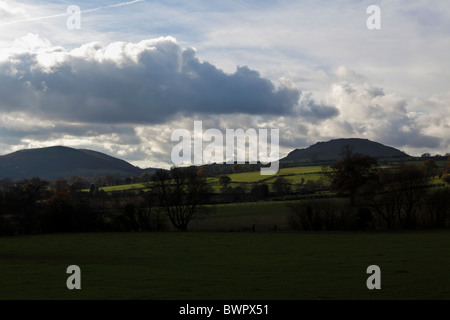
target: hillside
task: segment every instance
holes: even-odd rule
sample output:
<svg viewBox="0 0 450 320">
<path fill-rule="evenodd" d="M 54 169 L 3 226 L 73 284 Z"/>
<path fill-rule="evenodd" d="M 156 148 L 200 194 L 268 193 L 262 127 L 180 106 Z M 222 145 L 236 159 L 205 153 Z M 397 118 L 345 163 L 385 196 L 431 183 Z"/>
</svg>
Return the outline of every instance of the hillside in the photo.
<svg viewBox="0 0 450 320">
<path fill-rule="evenodd" d="M 291 152 L 284 158 L 279 161 L 307 162 L 326 161 L 333 161 L 342 158 L 342 151 L 344 146 L 348 145 L 352 147 L 354 153 L 358 153 L 376 158 L 400 158 L 409 157 L 408 155 L 395 148 L 383 145 L 383 144 L 371 141 L 367 139 L 350 138 L 346 139 L 336 139 L 325 142 L 319 142 L 305 149 L 296 149 Z"/>
<path fill-rule="evenodd" d="M 102 176 L 107 174 L 111 174 L 115 176 L 122 176 L 139 175 L 145 171 L 150 171 L 138 168 L 123 160 L 112 157 L 102 153 L 90 150 L 70 148 L 59 146 L 53 147 L 22 150 L 6 155 L 0 157 L 0 178 L 22 179 L 36 176 L 50 180 L 62 177 L 69 177 L 78 176 L 87 177 Z"/>
</svg>

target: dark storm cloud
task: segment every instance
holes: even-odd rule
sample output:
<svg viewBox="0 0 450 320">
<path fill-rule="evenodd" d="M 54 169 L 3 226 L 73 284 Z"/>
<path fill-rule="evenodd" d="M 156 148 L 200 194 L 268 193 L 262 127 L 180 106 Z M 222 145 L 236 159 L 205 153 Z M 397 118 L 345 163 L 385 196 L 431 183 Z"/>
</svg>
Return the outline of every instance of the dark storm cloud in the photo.
<svg viewBox="0 0 450 320">
<path fill-rule="evenodd" d="M 318 103 L 312 99 L 310 94 L 306 94 L 302 99 L 299 105 L 299 112 L 301 116 L 311 121 L 316 122 L 327 119 L 335 117 L 339 115 L 339 109 L 333 106 L 326 105 L 322 103 Z"/>
<path fill-rule="evenodd" d="M 184 50 L 171 39 L 165 38 L 136 44 L 123 44 L 105 47 L 93 44 L 78 48 L 77 54 L 66 52 L 28 53 L 14 54 L 0 64 L 0 110 L 8 112 L 24 112 L 40 118 L 73 122 L 96 123 L 163 123 L 180 114 L 190 115 L 195 113 L 216 114 L 229 114 L 233 113 L 286 115 L 294 112 L 300 96 L 300 91 L 284 87 L 276 88 L 271 81 L 261 77 L 259 73 L 246 67 L 239 67 L 234 74 L 227 74 L 206 62 L 200 62 L 192 49 Z M 57 55 L 64 55 L 58 62 L 52 63 Z"/>
</svg>

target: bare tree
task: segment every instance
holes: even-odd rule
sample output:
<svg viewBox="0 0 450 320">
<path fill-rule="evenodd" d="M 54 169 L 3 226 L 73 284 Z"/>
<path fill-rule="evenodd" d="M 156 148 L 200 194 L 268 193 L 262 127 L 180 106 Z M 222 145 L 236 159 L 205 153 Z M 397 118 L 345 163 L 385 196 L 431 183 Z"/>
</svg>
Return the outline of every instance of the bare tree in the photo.
<svg viewBox="0 0 450 320">
<path fill-rule="evenodd" d="M 366 185 L 364 189 L 365 199 L 374 212 L 383 219 L 388 229 L 392 228 L 398 224 L 403 228 L 411 228 L 417 225 L 417 213 L 426 193 L 426 184 L 428 179 L 425 174 L 424 170 L 417 166 L 402 164 L 399 168 L 382 170 L 378 179 L 374 179 L 370 184 Z"/>
<path fill-rule="evenodd" d="M 171 222 L 175 228 L 181 231 L 187 231 L 188 223 L 201 212 L 206 209 L 200 206 L 206 202 L 211 192 L 211 188 L 204 177 L 197 175 L 195 167 L 185 168 L 174 167 L 169 171 L 158 170 L 153 177 L 152 181 L 146 185 L 152 190 L 151 195 L 156 203 L 161 207 L 165 208 L 167 214 Z"/>
</svg>

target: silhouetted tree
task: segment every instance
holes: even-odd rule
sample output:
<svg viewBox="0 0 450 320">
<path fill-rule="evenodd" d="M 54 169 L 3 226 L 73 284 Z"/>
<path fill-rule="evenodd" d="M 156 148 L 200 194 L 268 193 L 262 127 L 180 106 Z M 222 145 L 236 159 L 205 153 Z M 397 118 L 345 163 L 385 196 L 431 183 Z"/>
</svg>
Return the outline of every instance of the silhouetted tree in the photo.
<svg viewBox="0 0 450 320">
<path fill-rule="evenodd" d="M 342 151 L 346 158 L 336 162 L 328 168 L 324 168 L 323 172 L 324 176 L 330 183 L 330 189 L 339 192 L 337 193 L 347 194 L 350 196 L 351 204 L 354 205 L 356 196 L 360 188 L 377 177 L 379 171 L 376 159 L 366 155 L 364 156 L 358 153 L 353 154 L 350 148 L 346 148 Z"/>
<path fill-rule="evenodd" d="M 139 181 L 143 183 L 147 183 L 147 182 L 151 181 L 152 177 L 148 172 L 143 172 L 139 177 Z"/>
<path fill-rule="evenodd" d="M 64 190 L 68 191 L 70 186 L 68 180 L 64 178 L 58 178 L 52 182 L 51 187 L 57 192 L 63 190 Z"/>
<path fill-rule="evenodd" d="M 380 221 L 379 222 L 381 228 L 393 229 L 395 227 L 397 219 L 395 203 L 393 197 L 395 196 L 386 191 L 387 187 L 392 181 L 392 173 L 386 169 L 382 169 L 379 173 L 378 179 L 374 179 L 364 186 L 361 191 L 364 197 L 364 203 L 371 208 L 375 216 L 379 217 Z"/>
<path fill-rule="evenodd" d="M 74 177 L 73 179 L 72 177 L 72 182 L 70 185 L 70 191 L 72 192 L 76 192 L 86 189 L 90 186 L 89 182 L 85 179 L 81 177 Z"/>
<path fill-rule="evenodd" d="M 61 187 L 56 189 L 52 196 L 46 201 L 47 211 L 46 217 L 44 223 L 44 230 L 47 232 L 66 232 L 73 231 L 72 228 L 73 207 L 73 200 L 68 188 L 69 187 Z"/>
<path fill-rule="evenodd" d="M 152 190 L 152 195 L 157 203 L 164 208 L 171 222 L 175 228 L 181 231 L 187 231 L 188 223 L 202 211 L 201 205 L 207 201 L 211 192 L 211 188 L 205 178 L 197 176 L 195 167 L 184 168 L 174 167 L 168 171 L 158 170 L 153 177 L 152 182 L 146 185 Z"/>
<path fill-rule="evenodd" d="M 371 208 L 374 209 L 374 213 L 380 216 L 385 222 L 387 227 L 391 228 L 398 223 L 401 228 L 412 228 L 417 226 L 418 220 L 417 213 L 426 193 L 426 186 L 428 179 L 422 169 L 418 166 L 407 164 L 401 164 L 399 168 L 385 169 L 381 171 L 379 180 L 374 180 L 373 183 L 366 185 L 365 190 L 365 198 Z"/>
<path fill-rule="evenodd" d="M 356 225 L 356 218 L 349 219 L 347 212 L 347 205 L 335 200 L 321 199 L 310 199 L 289 203 L 286 206 L 290 209 L 290 213 L 287 218 L 287 222 L 289 227 L 294 230 L 324 231 L 327 230 L 342 230 L 355 229 Z"/>
<path fill-rule="evenodd" d="M 197 170 L 197 175 L 198 175 L 203 178 L 209 177 L 208 176 L 208 171 L 209 171 L 207 167 L 202 167 Z"/>
<path fill-rule="evenodd" d="M 426 217 L 428 223 L 430 227 L 439 228 L 444 228 L 450 226 L 450 187 L 445 187 L 447 188 L 438 189 L 426 196 L 425 203 L 423 207 Z"/>
<path fill-rule="evenodd" d="M 231 182 L 231 178 L 229 176 L 225 175 L 222 175 L 218 177 L 218 184 L 225 187 Z"/>
<path fill-rule="evenodd" d="M 289 179 L 286 178 L 282 176 L 279 176 L 273 183 L 272 185 L 274 192 L 278 194 L 279 195 L 283 195 L 288 194 L 290 193 L 292 188 L 292 184 Z"/>
<path fill-rule="evenodd" d="M 426 159 L 428 160 L 424 160 L 421 165 L 422 170 L 423 170 L 426 177 L 432 177 L 436 175 L 437 173 L 438 167 L 434 159 Z"/>
<path fill-rule="evenodd" d="M 269 189 L 267 184 L 263 183 L 259 183 L 255 185 L 254 185 L 251 190 L 251 194 L 257 199 L 255 200 L 264 199 L 269 196 Z"/>
<path fill-rule="evenodd" d="M 415 218 L 415 211 L 425 195 L 425 186 L 427 178 L 421 169 L 413 165 L 402 165 L 400 169 L 393 173 L 392 181 L 388 186 L 387 191 L 393 195 L 400 223 L 403 228 L 409 228 L 414 227 L 416 223 Z"/>
<path fill-rule="evenodd" d="M 138 223 L 136 219 L 136 210 L 134 204 L 130 203 L 127 203 L 123 209 L 123 214 L 119 217 L 122 219 L 120 219 L 124 229 L 124 231 L 138 231 Z"/>
<path fill-rule="evenodd" d="M 110 174 L 108 174 L 103 177 L 103 182 L 108 186 L 110 186 L 114 185 L 115 180 L 113 176 Z"/>
</svg>

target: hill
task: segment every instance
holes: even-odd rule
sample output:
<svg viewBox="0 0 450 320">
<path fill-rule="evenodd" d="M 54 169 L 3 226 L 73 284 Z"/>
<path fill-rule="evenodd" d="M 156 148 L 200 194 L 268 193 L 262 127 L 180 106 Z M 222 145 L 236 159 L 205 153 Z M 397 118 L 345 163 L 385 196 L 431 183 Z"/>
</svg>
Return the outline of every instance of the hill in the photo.
<svg viewBox="0 0 450 320">
<path fill-rule="evenodd" d="M 334 161 L 342 158 L 342 150 L 347 145 L 351 146 L 354 153 L 359 153 L 364 155 L 368 155 L 374 158 L 405 158 L 410 156 L 401 151 L 392 147 L 386 146 L 380 143 L 371 141 L 367 139 L 351 138 L 346 139 L 336 139 L 325 142 L 319 142 L 305 149 L 296 149 L 291 152 L 284 158 L 280 160 L 285 162 L 289 161 L 298 162 Z"/>
<path fill-rule="evenodd" d="M 143 169 L 136 167 L 125 161 L 96 151 L 83 149 L 75 149 L 67 147 L 56 146 L 54 147 L 22 150 L 9 154 L 0 157 L 0 178 L 22 179 L 37 176 L 45 179 L 52 180 L 57 178 L 79 176 L 87 178 L 109 174 L 122 177 L 134 175 L 139 175 L 143 172 L 149 172 L 153 169 Z"/>
</svg>

